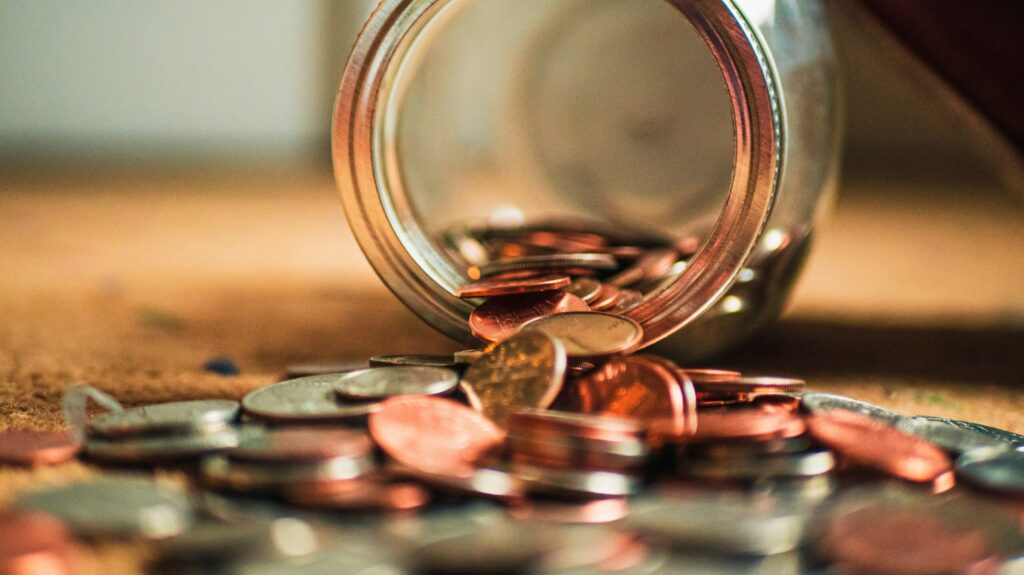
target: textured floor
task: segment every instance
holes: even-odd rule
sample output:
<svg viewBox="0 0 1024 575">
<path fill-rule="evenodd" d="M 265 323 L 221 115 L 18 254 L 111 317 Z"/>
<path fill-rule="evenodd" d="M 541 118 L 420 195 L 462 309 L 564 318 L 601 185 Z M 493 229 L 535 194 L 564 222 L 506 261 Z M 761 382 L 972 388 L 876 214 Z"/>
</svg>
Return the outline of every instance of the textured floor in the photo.
<svg viewBox="0 0 1024 575">
<path fill-rule="evenodd" d="M 407 312 L 376 279 L 348 233 L 332 183 L 327 176 L 278 174 L 243 177 L 91 176 L 0 178 L 0 428 L 47 429 L 61 427 L 59 400 L 65 385 L 83 381 L 109 392 L 127 405 L 207 397 L 239 397 L 256 387 L 273 382 L 290 362 L 365 358 L 375 353 L 442 352 L 458 349 Z M 965 185 L 888 187 L 877 184 L 849 185 L 831 221 L 825 225 L 787 318 L 720 364 L 804 376 L 813 388 L 849 394 L 905 413 L 946 415 L 1024 432 L 1024 205 L 1018 199 Z M 97 472 L 92 466 L 73 463 L 33 472 L 0 467 L 0 506 L 22 487 L 65 481 Z M 113 545 L 85 557 L 86 572 L 132 573 L 145 555 L 145 549 Z M 229 357 L 242 369 L 239 376 L 225 377 L 203 371 L 202 364 L 214 357 Z"/>
</svg>

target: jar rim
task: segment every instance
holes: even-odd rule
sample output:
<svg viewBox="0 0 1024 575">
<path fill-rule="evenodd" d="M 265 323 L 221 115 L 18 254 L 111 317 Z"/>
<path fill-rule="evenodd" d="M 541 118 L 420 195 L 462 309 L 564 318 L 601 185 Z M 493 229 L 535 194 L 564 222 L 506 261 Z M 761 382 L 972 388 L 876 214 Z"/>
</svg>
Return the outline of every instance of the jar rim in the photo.
<svg viewBox="0 0 1024 575">
<path fill-rule="evenodd" d="M 380 278 L 403 302 L 428 323 L 456 340 L 474 342 L 466 321 L 473 307 L 453 294 L 462 276 L 419 227 L 403 191 L 392 188 L 381 156 L 395 153 L 387 148 L 386 104 L 396 89 L 396 70 L 402 66 L 412 39 L 457 0 L 383 0 L 368 19 L 355 44 L 339 87 L 333 119 L 332 150 L 335 177 L 349 224 L 359 244 Z M 668 0 L 696 29 L 717 62 L 730 98 L 735 146 L 733 172 L 726 199 L 714 229 L 680 275 L 645 297 L 644 302 L 625 314 L 644 327 L 643 347 L 657 342 L 697 319 L 724 295 L 751 254 L 770 216 L 781 171 L 784 130 L 783 108 L 770 52 L 735 0 Z"/>
</svg>

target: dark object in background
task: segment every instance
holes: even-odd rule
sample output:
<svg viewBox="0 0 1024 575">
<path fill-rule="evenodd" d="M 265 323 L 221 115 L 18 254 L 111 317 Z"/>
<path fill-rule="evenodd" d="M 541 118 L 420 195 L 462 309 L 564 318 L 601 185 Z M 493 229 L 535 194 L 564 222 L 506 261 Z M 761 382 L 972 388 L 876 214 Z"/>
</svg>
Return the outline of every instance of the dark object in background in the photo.
<svg viewBox="0 0 1024 575">
<path fill-rule="evenodd" d="M 215 357 L 204 363 L 203 370 L 225 376 L 231 376 L 238 375 L 240 371 L 237 365 L 232 359 L 225 357 Z"/>
<path fill-rule="evenodd" d="M 862 5 L 887 28 L 911 51 L 990 120 L 1020 151 L 1024 150 L 1024 112 L 1020 106 L 1024 93 L 1024 81 L 1021 76 L 1024 59 L 1024 42 L 1020 37 L 1020 30 L 1024 28 L 1024 2 L 1018 0 L 861 0 Z"/>
</svg>

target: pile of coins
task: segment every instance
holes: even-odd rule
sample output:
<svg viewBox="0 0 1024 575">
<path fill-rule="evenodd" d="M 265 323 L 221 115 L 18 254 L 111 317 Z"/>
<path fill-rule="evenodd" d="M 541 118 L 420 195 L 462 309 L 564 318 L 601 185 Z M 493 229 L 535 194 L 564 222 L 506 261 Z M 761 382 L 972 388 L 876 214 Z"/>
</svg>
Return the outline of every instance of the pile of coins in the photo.
<svg viewBox="0 0 1024 575">
<path fill-rule="evenodd" d="M 1020 574 L 1024 568 L 1024 436 L 968 422 L 923 416 L 908 417 L 844 396 L 808 391 L 802 380 L 678 366 L 664 357 L 631 354 L 644 342 L 642 326 L 622 315 L 648 290 L 685 264 L 694 242 L 628 244 L 583 231 L 521 229 L 449 234 L 477 281 L 458 293 L 479 304 L 468 321 L 487 347 L 446 356 L 398 355 L 373 357 L 368 364 L 294 365 L 286 380 L 251 391 L 240 401 L 211 399 L 112 409 L 91 419 L 71 413 L 71 434 L 12 432 L 0 435 L 0 462 L 45 466 L 77 456 L 80 435 L 88 462 L 152 465 L 184 471 L 187 486 L 122 475 L 20 494 L 0 519 L 0 551 L 0 573 L 27 574 L 33 557 L 46 557 L 51 574 L 71 572 L 71 541 L 135 538 L 161 541 L 153 567 L 171 573 L 317 574 L 322 573 L 636 573 L 963 573 Z"/>
</svg>

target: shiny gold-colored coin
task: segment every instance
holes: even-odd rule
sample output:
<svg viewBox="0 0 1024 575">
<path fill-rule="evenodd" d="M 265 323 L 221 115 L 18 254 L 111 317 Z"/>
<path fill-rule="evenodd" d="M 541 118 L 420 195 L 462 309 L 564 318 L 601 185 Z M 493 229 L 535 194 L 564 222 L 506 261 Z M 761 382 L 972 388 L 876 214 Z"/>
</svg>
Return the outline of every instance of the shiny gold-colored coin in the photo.
<svg viewBox="0 0 1024 575">
<path fill-rule="evenodd" d="M 552 403 L 560 391 L 565 373 L 567 361 L 564 347 L 559 341 L 539 332 L 528 332 L 515 335 L 496 346 L 468 368 L 460 384 L 472 406 L 500 425 L 504 425 L 509 414 L 522 408 L 546 408 Z"/>
<path fill-rule="evenodd" d="M 567 312 L 539 318 L 523 325 L 521 333 L 538 331 L 560 340 L 564 345 L 568 356 L 575 358 L 587 358 L 602 357 L 627 353 L 635 350 L 640 344 L 643 338 L 643 330 L 638 323 L 628 318 L 611 314 L 598 312 Z"/>
</svg>

